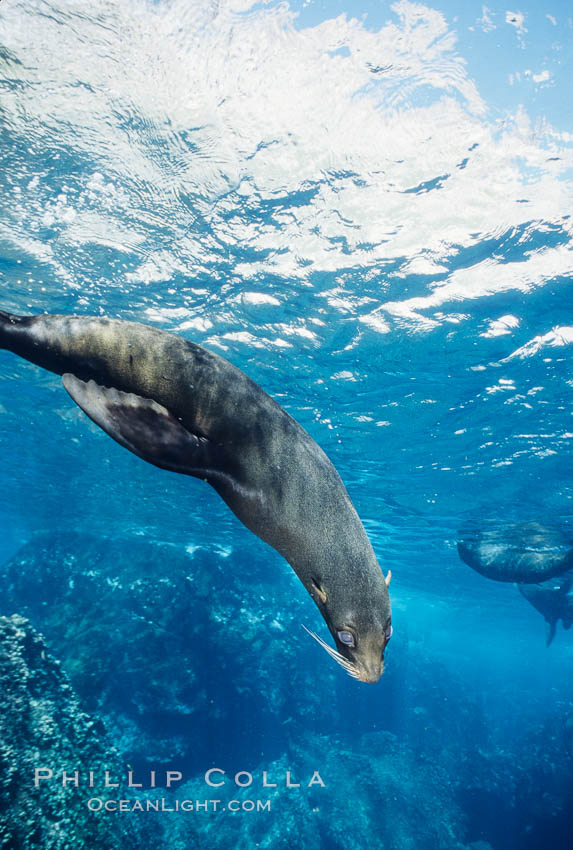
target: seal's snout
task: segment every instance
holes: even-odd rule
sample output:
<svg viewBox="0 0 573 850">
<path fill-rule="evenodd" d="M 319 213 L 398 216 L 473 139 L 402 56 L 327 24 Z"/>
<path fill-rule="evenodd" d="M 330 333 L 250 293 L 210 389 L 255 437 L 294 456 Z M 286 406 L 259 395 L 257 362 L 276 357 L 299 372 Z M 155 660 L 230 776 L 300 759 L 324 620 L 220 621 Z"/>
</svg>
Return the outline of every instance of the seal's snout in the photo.
<svg viewBox="0 0 573 850">
<path fill-rule="evenodd" d="M 363 628 L 359 634 L 358 646 L 349 652 L 359 680 L 366 683 L 378 683 L 384 671 L 384 653 L 388 639 L 387 630 L 383 630 L 378 626 L 370 629 Z"/>
<path fill-rule="evenodd" d="M 384 661 L 383 658 L 376 662 L 365 667 L 358 668 L 358 678 L 361 682 L 376 684 L 380 679 L 384 669 Z"/>
</svg>

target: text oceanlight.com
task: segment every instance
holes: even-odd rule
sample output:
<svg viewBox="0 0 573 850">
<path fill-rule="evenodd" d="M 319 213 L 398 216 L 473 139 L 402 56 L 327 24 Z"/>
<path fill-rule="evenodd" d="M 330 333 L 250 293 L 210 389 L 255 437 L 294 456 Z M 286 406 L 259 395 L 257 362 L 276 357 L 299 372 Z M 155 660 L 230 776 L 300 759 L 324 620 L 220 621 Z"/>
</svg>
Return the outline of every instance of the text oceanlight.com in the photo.
<svg viewBox="0 0 573 850">
<path fill-rule="evenodd" d="M 123 813 L 152 811 L 157 812 L 213 812 L 217 813 L 226 812 L 271 812 L 271 800 L 252 799 L 223 801 L 214 799 L 206 800 L 177 799 L 173 800 L 165 798 L 155 799 L 104 799 L 96 797 L 87 800 L 87 808 L 93 812 L 118 812 Z"/>
</svg>

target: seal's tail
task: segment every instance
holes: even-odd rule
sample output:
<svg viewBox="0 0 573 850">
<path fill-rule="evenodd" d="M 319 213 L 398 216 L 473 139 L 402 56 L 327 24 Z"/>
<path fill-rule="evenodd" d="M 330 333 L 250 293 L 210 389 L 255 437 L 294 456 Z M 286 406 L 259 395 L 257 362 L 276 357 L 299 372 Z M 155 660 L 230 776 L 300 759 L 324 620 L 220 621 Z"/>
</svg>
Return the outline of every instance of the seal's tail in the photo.
<svg viewBox="0 0 573 850">
<path fill-rule="evenodd" d="M 9 332 L 10 327 L 14 325 L 17 317 L 9 313 L 0 310 L 0 348 L 4 348 L 7 347 L 5 342 L 7 338 L 7 335 Z"/>
<path fill-rule="evenodd" d="M 22 321 L 23 317 L 0 310 L 0 330 L 7 326 L 11 325 L 15 325 Z"/>
<path fill-rule="evenodd" d="M 0 349 L 4 349 L 13 350 L 13 343 L 19 330 L 27 317 L 23 317 L 0 310 Z"/>
</svg>

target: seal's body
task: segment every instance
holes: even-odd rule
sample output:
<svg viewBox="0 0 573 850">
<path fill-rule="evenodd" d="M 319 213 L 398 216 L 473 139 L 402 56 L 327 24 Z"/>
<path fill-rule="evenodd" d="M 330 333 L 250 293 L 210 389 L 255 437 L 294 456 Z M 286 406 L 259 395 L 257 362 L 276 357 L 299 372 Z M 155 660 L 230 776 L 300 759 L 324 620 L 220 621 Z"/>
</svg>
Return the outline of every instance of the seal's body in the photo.
<svg viewBox="0 0 573 850">
<path fill-rule="evenodd" d="M 537 583 L 565 572 L 573 568 L 573 549 L 571 541 L 559 528 L 549 523 L 530 521 L 515 523 L 498 521 L 477 526 L 472 525 L 461 531 L 457 546 L 460 559 L 482 575 L 498 581 L 520 583 Z"/>
<path fill-rule="evenodd" d="M 223 358 L 179 336 L 136 323 L 100 318 L 65 316 L 19 317 L 0 312 L 0 346 L 63 377 L 64 385 L 77 404 L 111 437 L 150 463 L 169 470 L 202 478 L 213 486 L 237 516 L 253 532 L 277 550 L 289 562 L 317 604 L 337 644 L 336 657 L 352 676 L 373 683 L 381 677 L 384 649 L 391 633 L 389 596 L 386 583 L 358 515 L 335 468 L 309 434 L 250 378 Z"/>
</svg>

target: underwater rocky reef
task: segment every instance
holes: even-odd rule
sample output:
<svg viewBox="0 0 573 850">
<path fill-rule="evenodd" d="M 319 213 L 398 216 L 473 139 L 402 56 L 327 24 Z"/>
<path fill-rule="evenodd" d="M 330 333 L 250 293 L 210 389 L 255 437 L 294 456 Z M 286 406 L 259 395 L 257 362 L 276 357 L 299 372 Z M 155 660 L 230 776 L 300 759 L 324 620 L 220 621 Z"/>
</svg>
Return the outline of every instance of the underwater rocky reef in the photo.
<svg viewBox="0 0 573 850">
<path fill-rule="evenodd" d="M 111 850 L 122 848 L 141 848 L 143 839 L 142 823 L 96 818 L 85 805 L 85 791 L 71 784 L 35 782 L 36 770 L 45 772 L 47 764 L 69 769 L 78 764 L 90 765 L 95 771 L 122 764 L 119 755 L 111 746 L 101 722 L 83 712 L 58 661 L 47 651 L 45 642 L 23 617 L 0 617 L 0 847 L 12 850 L 26 850 L 40 847 L 44 850 L 67 850 L 74 847 L 104 848 Z"/>
<path fill-rule="evenodd" d="M 536 850 L 552 834 L 554 850 L 563 847 L 558 836 L 573 828 L 573 723 L 566 710 L 503 739 L 493 731 L 479 693 L 470 694 L 455 674 L 401 637 L 392 647 L 392 659 L 381 685 L 373 689 L 352 681 L 310 646 L 299 624 L 308 614 L 306 594 L 292 594 L 289 571 L 270 588 L 264 573 L 232 575 L 226 555 L 150 542 L 139 536 L 118 540 L 62 532 L 36 536 L 0 568 L 3 613 L 14 616 L 1 620 L 3 805 L 9 847 L 29 847 L 38 829 L 46 831 L 46 847 L 74 846 L 55 836 L 105 831 L 84 846 L 131 846 L 116 830 L 122 823 L 134 840 L 140 822 L 145 825 L 144 848 L 158 835 L 158 846 L 193 848 L 303 848 L 313 850 L 344 850 L 351 835 L 353 848 L 383 847 L 399 850 Z M 98 800 L 121 796 L 137 804 L 120 818 L 105 813 L 86 819 L 86 788 L 25 787 L 18 771 L 41 758 L 47 763 L 67 762 L 125 773 L 129 765 L 142 789 L 98 789 Z M 203 775 L 211 767 L 224 772 L 224 785 L 208 786 Z M 169 789 L 159 778 L 169 769 L 182 773 Z M 218 812 L 205 811 L 213 798 L 220 799 Z M 238 771 L 248 778 L 245 786 L 232 781 Z M 149 787 L 151 770 L 157 770 L 157 788 Z M 190 810 L 169 811 L 187 800 Z M 160 798 L 167 811 L 152 808 Z M 317 770 L 322 781 L 308 782 Z"/>
<path fill-rule="evenodd" d="M 306 687 L 309 671 L 300 665 L 300 645 L 309 645 L 299 625 L 297 601 L 293 600 L 288 613 L 267 601 L 272 594 L 262 577 L 233 579 L 227 558 L 147 542 L 141 537 L 113 540 L 68 533 L 37 536 L 0 569 L 4 611 L 23 613 L 42 631 L 55 655 L 59 657 L 86 709 L 97 713 L 113 726 L 116 744 L 133 764 L 151 759 L 176 760 L 202 765 L 207 758 L 240 759 L 272 741 L 276 753 L 282 752 L 290 736 L 287 728 L 253 728 L 249 741 L 237 737 L 234 731 L 264 711 L 265 716 L 313 717 L 316 723 L 327 722 L 328 708 Z M 285 652 L 285 642 L 290 631 L 299 638 L 291 652 Z M 260 692 L 260 676 L 264 676 L 264 699 Z"/>
</svg>

